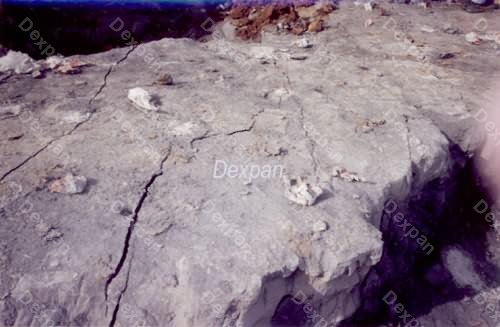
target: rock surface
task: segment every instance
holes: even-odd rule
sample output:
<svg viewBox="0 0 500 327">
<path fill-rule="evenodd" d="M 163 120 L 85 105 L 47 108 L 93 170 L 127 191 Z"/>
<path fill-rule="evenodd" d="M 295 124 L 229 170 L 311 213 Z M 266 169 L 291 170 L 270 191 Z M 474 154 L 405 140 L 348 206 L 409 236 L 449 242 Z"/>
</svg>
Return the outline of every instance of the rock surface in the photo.
<svg viewBox="0 0 500 327">
<path fill-rule="evenodd" d="M 392 16 L 384 16 L 348 4 L 329 17 L 329 30 L 308 36 L 313 46 L 304 50 L 306 60 L 290 60 L 287 51 L 299 37 L 264 33 L 261 44 L 230 41 L 217 32 L 206 44 L 186 39 L 168 39 L 83 57 L 87 65 L 79 74 L 65 75 L 48 72 L 40 80 L 27 75 L 11 75 L 0 83 L 0 103 L 3 108 L 19 107 L 15 114 L 0 115 L 0 264 L 0 321 L 7 326 L 73 325 L 84 326 L 269 326 L 287 297 L 314 309 L 305 312 L 308 324 L 326 320 L 334 325 L 353 314 L 360 302 L 359 287 L 372 266 L 381 259 L 383 244 L 381 229 L 382 210 L 387 200 L 401 201 L 436 178 L 448 174 L 451 163 L 450 145 L 457 143 L 463 152 L 475 149 L 470 131 L 481 94 L 500 67 L 494 42 L 469 45 L 462 35 L 445 34 L 445 22 L 465 31 L 473 31 L 473 22 L 460 10 L 431 11 L 396 5 L 386 5 Z M 323 193 L 310 207 L 291 203 L 286 197 L 283 176 L 298 176 L 322 187 Z M 73 197 L 47 191 L 46 182 L 69 170 L 88 178 L 86 192 Z M 158 112 L 138 111 L 127 99 L 128 90 L 141 87 L 158 100 Z M 174 74 L 176 83 L 167 87 L 153 83 L 165 72 Z M 336 178 L 335 167 L 341 167 L 360 179 Z M 490 30 L 500 29 L 500 22 L 487 15 Z M 441 306 L 425 318 L 434 326 Z M 442 52 L 454 52 L 456 56 L 445 61 L 437 59 Z M 415 22 L 435 28 L 433 33 L 421 31 Z M 215 177 L 217 160 L 225 169 Z M 365 29 L 366 18 L 374 22 Z M 451 315 L 455 309 L 444 310 Z"/>
</svg>

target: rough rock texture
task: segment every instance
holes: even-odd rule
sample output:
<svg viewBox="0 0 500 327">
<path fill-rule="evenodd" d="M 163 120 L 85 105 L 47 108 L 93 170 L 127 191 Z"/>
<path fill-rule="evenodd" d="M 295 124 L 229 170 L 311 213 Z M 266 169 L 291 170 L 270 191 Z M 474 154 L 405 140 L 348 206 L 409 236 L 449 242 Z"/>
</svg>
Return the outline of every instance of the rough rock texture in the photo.
<svg viewBox="0 0 500 327">
<path fill-rule="evenodd" d="M 474 21 L 459 10 L 432 11 L 395 5 L 387 8 L 393 16 L 384 16 L 350 5 L 330 15 L 329 31 L 308 36 L 313 46 L 307 50 L 291 45 L 298 37 L 264 34 L 262 43 L 241 43 L 226 39 L 217 31 L 213 40 L 202 44 L 188 39 L 168 39 L 83 57 L 90 65 L 74 76 L 49 73 L 39 80 L 27 75 L 13 75 L 1 81 L 0 242 L 0 322 L 8 326 L 72 325 L 87 326 L 269 326 L 287 297 L 311 306 L 303 320 L 311 324 L 325 319 L 334 325 L 352 314 L 360 304 L 360 284 L 382 256 L 382 210 L 386 201 L 402 202 L 440 176 L 447 176 L 454 162 L 449 149 L 457 143 L 463 152 L 475 147 L 468 135 L 482 91 L 500 65 L 494 41 L 471 46 L 461 34 L 451 35 L 443 31 L 447 23 L 466 32 L 474 29 Z M 302 178 L 324 190 L 313 206 L 301 206 L 287 200 L 283 177 Z M 84 194 L 61 194 L 48 192 L 49 182 L 69 172 L 88 178 Z M 129 89 L 141 87 L 158 100 L 159 112 L 138 111 L 127 99 Z M 172 74 L 174 85 L 158 85 L 154 83 L 164 73 Z M 359 180 L 339 178 L 338 167 L 358 176 Z M 486 15 L 491 30 L 500 29 L 500 22 Z M 441 327 L 434 311 L 424 318 Z M 442 52 L 455 52 L 454 59 L 438 59 Z M 221 177 L 217 167 L 234 166 Z M 290 59 L 294 53 L 306 54 L 305 60 Z M 433 26 L 435 32 L 421 31 L 421 25 Z M 264 167 L 274 167 L 276 174 L 264 174 Z M 369 17 L 374 23 L 366 29 L 364 23 Z M 2 114 L 16 106 L 17 114 Z M 260 174 L 251 175 L 253 166 Z"/>
</svg>

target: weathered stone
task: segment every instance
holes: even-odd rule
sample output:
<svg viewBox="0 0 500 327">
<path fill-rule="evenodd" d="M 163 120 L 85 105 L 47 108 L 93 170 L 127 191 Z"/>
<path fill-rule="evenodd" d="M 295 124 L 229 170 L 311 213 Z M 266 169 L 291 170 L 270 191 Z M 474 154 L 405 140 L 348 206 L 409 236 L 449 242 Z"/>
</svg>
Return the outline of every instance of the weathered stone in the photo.
<svg viewBox="0 0 500 327">
<path fill-rule="evenodd" d="M 134 106 L 140 110 L 151 111 L 155 112 L 159 110 L 159 108 L 156 103 L 154 103 L 153 99 L 149 93 L 145 90 L 137 87 L 137 88 L 130 89 L 128 93 L 128 98 L 134 105 Z"/>
<path fill-rule="evenodd" d="M 39 70 L 40 66 L 31 58 L 27 55 L 20 52 L 10 50 L 6 55 L 0 57 L 0 72 L 3 73 L 11 71 L 17 74 L 30 74 L 35 71 Z"/>
<path fill-rule="evenodd" d="M 78 194 L 84 192 L 87 186 L 87 178 L 83 176 L 76 176 L 71 173 L 65 174 L 65 176 L 50 183 L 49 187 L 49 191 L 53 193 Z"/>
<path fill-rule="evenodd" d="M 470 43 L 474 44 L 478 44 L 482 41 L 481 40 L 479 36 L 476 32 L 470 32 L 465 35 L 465 40 Z"/>
<path fill-rule="evenodd" d="M 299 48 L 311 48 L 313 46 L 309 39 L 305 38 L 301 38 L 294 42 L 294 45 L 298 47 Z"/>
<path fill-rule="evenodd" d="M 155 82 L 156 84 L 161 85 L 171 85 L 174 83 L 173 78 L 171 75 L 167 73 L 164 73 L 159 76 L 159 77 Z"/>
<path fill-rule="evenodd" d="M 285 196 L 291 201 L 298 204 L 305 206 L 309 206 L 313 205 L 316 201 L 323 193 L 323 191 L 321 187 L 310 183 L 300 177 L 296 178 L 292 177 L 293 178 L 284 177 L 285 191 Z"/>
<path fill-rule="evenodd" d="M 328 224 L 326 222 L 322 221 L 318 221 L 314 223 L 313 227 L 313 231 L 316 232 L 323 232 L 327 230 L 328 228 Z"/>
</svg>

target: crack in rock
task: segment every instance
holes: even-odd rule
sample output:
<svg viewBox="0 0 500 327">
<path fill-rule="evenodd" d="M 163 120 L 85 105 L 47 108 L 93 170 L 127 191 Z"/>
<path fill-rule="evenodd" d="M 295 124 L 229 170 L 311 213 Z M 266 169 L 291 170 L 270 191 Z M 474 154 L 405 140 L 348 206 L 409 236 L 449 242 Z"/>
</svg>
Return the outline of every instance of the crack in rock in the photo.
<svg viewBox="0 0 500 327">
<path fill-rule="evenodd" d="M 248 132 L 251 132 L 255 126 L 256 122 L 256 118 L 262 113 L 266 110 L 261 108 L 258 112 L 252 115 L 251 120 L 249 127 L 224 133 L 209 133 L 209 131 L 206 131 L 203 135 L 193 138 L 190 142 L 190 146 L 193 150 L 194 146 L 194 143 L 197 142 L 201 141 L 214 137 L 222 136 L 223 135 L 228 136 L 232 136 L 236 134 Z"/>
<path fill-rule="evenodd" d="M 104 74 L 103 82 L 97 91 L 94 95 L 89 101 L 89 105 L 91 105 L 94 100 L 99 96 L 107 85 L 107 80 L 109 76 L 114 69 L 116 67 L 121 63 L 126 60 L 131 53 L 139 46 L 137 45 L 133 45 L 125 54 L 125 55 L 109 67 L 108 71 Z"/>
<path fill-rule="evenodd" d="M 231 136 L 237 134 L 246 132 L 250 132 L 253 128 L 256 122 L 254 119 L 251 124 L 248 128 L 241 129 L 226 133 L 226 135 Z"/>
<path fill-rule="evenodd" d="M 115 325 L 118 314 L 120 307 L 121 300 L 128 288 L 128 284 L 132 267 L 132 264 L 134 256 L 133 252 L 132 251 L 131 256 L 131 257 L 129 261 L 129 265 L 127 271 L 126 277 L 125 284 L 118 297 L 117 302 L 113 311 L 112 318 L 110 322 L 109 326 L 112 327 Z"/>
<path fill-rule="evenodd" d="M 299 119 L 304 135 L 308 142 L 310 146 L 309 153 L 312 161 L 313 171 L 316 176 L 318 176 L 319 164 L 315 154 L 316 144 L 313 138 L 309 135 L 309 133 L 305 127 L 305 119 L 304 108 L 300 100 L 296 96 L 292 94 L 290 98 L 294 101 L 299 108 Z M 285 69 L 281 69 L 277 64 L 273 65 L 279 70 L 285 78 L 290 90 L 293 89 L 291 81 L 289 76 Z M 281 98 L 280 100 L 280 109 L 281 107 Z"/>
<path fill-rule="evenodd" d="M 251 120 L 252 120 L 251 123 L 248 128 L 241 129 L 226 133 L 225 135 L 230 136 L 241 133 L 250 132 L 252 131 L 255 126 L 257 118 L 257 117 L 265 111 L 265 109 L 259 109 L 257 113 L 253 114 Z"/>
<path fill-rule="evenodd" d="M 414 166 L 412 153 L 411 148 L 410 136 L 411 134 L 410 128 L 408 122 L 410 118 L 406 115 L 403 115 L 403 119 L 406 129 L 406 141 L 407 145 L 408 157 L 410 165 L 411 172 L 409 176 L 410 180 L 409 183 L 411 183 L 415 174 L 416 169 Z"/>
<path fill-rule="evenodd" d="M 9 170 L 0 177 L 0 183 L 4 180 L 11 174 L 23 166 L 32 159 L 34 158 L 43 151 L 54 142 L 57 140 L 55 139 L 54 139 L 50 141 L 45 145 L 34 153 L 29 156 L 24 160 L 16 166 Z"/>
<path fill-rule="evenodd" d="M 193 150 L 194 146 L 194 143 L 197 142 L 213 137 L 219 136 L 221 134 L 217 133 L 214 133 L 210 134 L 208 130 L 202 135 L 194 138 L 190 141 L 190 146 Z"/>
<path fill-rule="evenodd" d="M 90 111 L 88 117 L 84 120 L 76 124 L 70 130 L 55 138 L 51 140 L 20 163 L 5 173 L 0 177 L 0 183 L 4 180 L 10 175 L 16 171 L 30 161 L 36 157 L 51 145 L 56 142 L 67 136 L 71 135 L 81 126 L 85 124 L 90 121 L 96 111 L 91 108 L 90 107 L 93 102 L 99 94 L 103 91 L 107 84 L 107 79 L 115 67 L 127 59 L 130 54 L 138 47 L 134 46 L 128 51 L 127 51 L 125 55 L 112 65 L 104 75 L 103 82 L 93 97 L 89 100 L 88 104 Z"/>
<path fill-rule="evenodd" d="M 292 98 L 297 105 L 298 105 L 300 109 L 300 113 L 299 118 L 304 135 L 309 142 L 310 146 L 309 152 L 311 157 L 313 166 L 313 171 L 317 177 L 318 173 L 319 164 L 315 154 L 316 144 L 316 142 L 310 137 L 309 133 L 305 127 L 305 121 L 304 108 L 300 102 L 296 97 L 292 96 Z"/>
<path fill-rule="evenodd" d="M 108 277 L 106 281 L 105 288 L 106 316 L 108 309 L 108 291 L 110 286 L 113 281 L 120 273 L 124 265 L 127 258 L 131 240 L 134 229 L 137 222 L 139 214 L 142 208 L 145 201 L 149 195 L 149 190 L 159 176 L 163 175 L 163 167 L 171 152 L 171 148 L 169 148 L 166 155 L 163 158 L 160 163 L 160 166 L 158 171 L 152 175 L 144 187 L 142 194 L 134 210 L 134 214 L 130 221 L 125 238 L 122 253 L 117 265 L 112 273 Z M 126 285 L 119 296 L 118 301 L 113 312 L 113 317 L 109 326 L 113 326 L 118 310 L 119 302 L 126 288 Z M 126 284 L 128 281 L 128 277 L 127 275 Z"/>
</svg>

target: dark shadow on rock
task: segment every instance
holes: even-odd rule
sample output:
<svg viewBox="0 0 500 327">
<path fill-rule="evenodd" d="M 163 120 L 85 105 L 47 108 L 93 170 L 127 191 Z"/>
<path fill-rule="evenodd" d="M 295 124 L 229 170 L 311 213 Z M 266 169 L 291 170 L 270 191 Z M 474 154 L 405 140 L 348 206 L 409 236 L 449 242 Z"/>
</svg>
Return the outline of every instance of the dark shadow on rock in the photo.
<svg viewBox="0 0 500 327">
<path fill-rule="evenodd" d="M 298 326 L 306 326 L 309 322 L 310 319 L 307 316 L 304 303 L 295 298 L 291 295 L 285 295 L 281 300 L 277 307 L 271 320 L 271 327 Z"/>
<path fill-rule="evenodd" d="M 83 192 L 81 193 L 86 194 L 88 194 L 89 193 L 91 188 L 98 184 L 98 180 L 93 178 L 87 178 L 87 184 Z"/>
<path fill-rule="evenodd" d="M 162 102 L 159 96 L 155 94 L 152 94 L 151 97 L 151 104 L 157 107 L 161 107 L 162 103 Z"/>
<path fill-rule="evenodd" d="M 443 251 L 452 248 L 457 248 L 466 253 L 474 262 L 475 270 L 482 275 L 489 287 L 498 286 L 497 268 L 487 260 L 488 253 L 486 236 L 492 227 L 484 218 L 484 214 L 478 214 L 473 207 L 482 199 L 486 199 L 485 194 L 474 171 L 473 164 L 457 146 L 453 145 L 450 150 L 452 163 L 449 176 L 441 177 L 430 182 L 420 191 L 414 194 L 404 203 L 397 203 L 398 209 L 390 214 L 385 210 L 382 219 L 382 228 L 384 244 L 383 254 L 380 262 L 371 269 L 361 286 L 361 305 L 354 315 L 343 322 L 341 326 L 369 326 L 402 322 L 393 308 L 383 300 L 386 295 L 386 302 L 392 302 L 391 291 L 397 295 L 397 303 L 402 303 L 407 311 L 417 318 L 428 313 L 436 306 L 449 302 L 456 301 L 475 293 L 474 289 L 457 287 L 452 276 L 443 263 Z M 417 239 L 404 235 L 404 230 L 394 220 L 394 215 L 401 212 L 407 220 L 418 229 L 420 235 L 425 235 L 434 250 L 429 247 L 424 251 L 422 246 L 417 243 Z"/>
<path fill-rule="evenodd" d="M 331 191 L 327 189 L 324 189 L 322 194 L 316 199 L 316 204 L 318 203 L 326 200 L 333 197 L 334 195 L 335 194 Z"/>
</svg>

